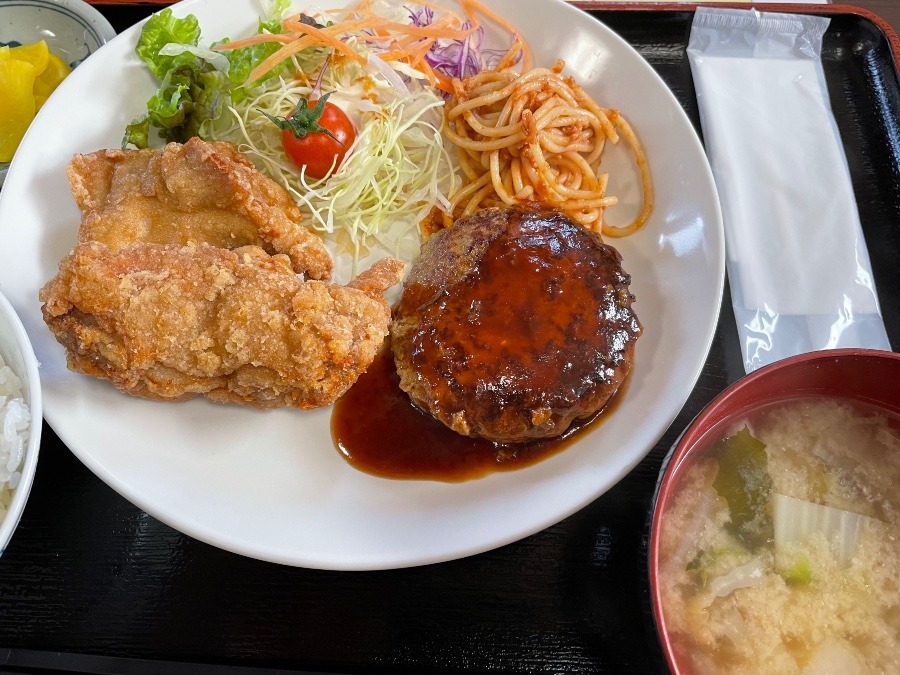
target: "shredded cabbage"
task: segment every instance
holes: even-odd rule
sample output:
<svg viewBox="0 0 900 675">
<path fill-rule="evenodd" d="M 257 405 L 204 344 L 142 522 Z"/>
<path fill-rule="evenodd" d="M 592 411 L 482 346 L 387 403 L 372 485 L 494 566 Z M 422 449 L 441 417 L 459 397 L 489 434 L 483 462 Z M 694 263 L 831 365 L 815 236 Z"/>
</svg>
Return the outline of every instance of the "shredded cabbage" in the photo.
<svg viewBox="0 0 900 675">
<path fill-rule="evenodd" d="M 355 246 L 354 255 L 357 259 L 373 238 L 384 248 L 405 259 L 418 251 L 418 227 L 436 202 L 448 210 L 449 204 L 444 195 L 448 182 L 453 182 L 454 175 L 437 126 L 429 120 L 427 113 L 443 106 L 443 101 L 431 90 L 422 90 L 402 99 L 395 100 L 382 111 L 367 114 L 358 141 L 333 179 L 319 186 L 304 185 L 308 192 L 295 194 L 299 202 L 308 206 L 313 216 L 313 227 L 329 234 L 341 229 L 351 236 Z M 413 234 L 415 251 L 402 250 L 409 234 Z"/>
<path fill-rule="evenodd" d="M 366 68 L 346 63 L 328 69 L 322 90 L 332 92 L 330 99 L 356 122 L 357 137 L 339 168 L 325 179 L 315 180 L 298 171 L 282 150 L 279 130 L 263 114 L 286 117 L 302 97 L 307 97 L 312 89 L 308 82 L 284 81 L 230 107 L 236 123 L 232 130 L 218 133 L 218 137 L 236 142 L 242 151 L 254 158 L 262 170 L 282 184 L 309 215 L 309 225 L 352 254 L 354 265 L 375 246 L 407 262 L 418 254 L 420 242 L 419 224 L 436 205 L 446 211 L 450 207 L 446 195 L 456 189 L 458 178 L 441 134 L 443 100 L 431 87 L 420 88 L 415 81 L 402 82 L 396 74 L 390 79 L 382 75 L 388 64 L 375 57 Z"/>
</svg>

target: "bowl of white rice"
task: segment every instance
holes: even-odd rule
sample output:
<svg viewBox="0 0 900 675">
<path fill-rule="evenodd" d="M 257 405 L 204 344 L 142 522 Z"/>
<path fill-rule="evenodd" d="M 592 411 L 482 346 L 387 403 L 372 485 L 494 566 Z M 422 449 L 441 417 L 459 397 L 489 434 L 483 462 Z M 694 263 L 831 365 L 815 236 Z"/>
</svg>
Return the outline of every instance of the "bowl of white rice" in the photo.
<svg viewBox="0 0 900 675">
<path fill-rule="evenodd" d="M 37 360 L 23 325 L 8 300 L 0 292 L 0 556 L 5 551 L 24 510 L 36 469 L 40 442 L 42 415 L 41 392 Z"/>
</svg>

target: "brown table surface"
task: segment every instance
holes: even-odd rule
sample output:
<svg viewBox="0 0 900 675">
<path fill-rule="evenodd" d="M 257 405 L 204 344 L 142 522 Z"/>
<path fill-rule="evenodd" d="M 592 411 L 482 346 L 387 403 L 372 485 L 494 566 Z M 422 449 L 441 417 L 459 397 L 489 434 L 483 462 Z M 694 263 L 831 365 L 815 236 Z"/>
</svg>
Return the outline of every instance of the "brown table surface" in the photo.
<svg viewBox="0 0 900 675">
<path fill-rule="evenodd" d="M 881 16 L 895 31 L 900 32 L 900 0 L 856 0 L 858 1 L 848 3 L 871 11 Z"/>
<path fill-rule="evenodd" d="M 119 496 L 83 466 L 45 424 L 37 476 L 23 519 L 0 563 L 0 672 L 39 673 L 51 669 L 109 673 L 350 672 L 373 673 L 471 672 L 528 673 L 661 672 L 665 668 L 650 616 L 646 575 L 646 524 L 657 474 L 668 448 L 703 405 L 744 374 L 727 287 L 716 334 L 703 372 L 679 416 L 641 464 L 610 491 L 579 512 L 537 534 L 481 555 L 425 567 L 364 573 L 309 570 L 264 563 L 217 549 L 167 527 Z M 900 345 L 900 138 L 900 81 L 881 33 L 849 12 L 835 19 L 826 71 L 858 198 L 859 209 L 870 252 L 888 334 L 896 350 Z M 684 50 L 692 7 L 644 15 L 608 4 L 601 18 L 638 48 L 669 85 L 696 126 L 700 120 Z M 160 5 L 94 2 L 120 31 Z M 900 30 L 900 0 L 861 0 L 858 4 Z"/>
</svg>

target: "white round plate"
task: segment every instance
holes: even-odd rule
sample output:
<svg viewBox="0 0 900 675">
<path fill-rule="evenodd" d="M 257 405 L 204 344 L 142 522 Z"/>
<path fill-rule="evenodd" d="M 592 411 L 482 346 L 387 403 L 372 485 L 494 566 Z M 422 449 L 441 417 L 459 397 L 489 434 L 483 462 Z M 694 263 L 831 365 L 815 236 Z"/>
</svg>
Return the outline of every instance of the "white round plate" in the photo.
<svg viewBox="0 0 900 675">
<path fill-rule="evenodd" d="M 67 446 L 99 477 L 142 509 L 175 528 L 210 544 L 255 558 L 306 567 L 344 570 L 392 568 L 444 561 L 489 550 L 546 528 L 589 504 L 629 472 L 651 449 L 680 411 L 701 372 L 716 325 L 724 280 L 724 249 L 720 210 L 711 174 L 699 140 L 680 105 L 651 67 L 624 41 L 590 16 L 558 0 L 534 1 L 524 13 L 518 0 L 491 0 L 485 3 L 515 23 L 533 49 L 536 64 L 551 66 L 557 57 L 598 102 L 626 114 L 644 142 L 656 183 L 656 207 L 650 222 L 638 234 L 612 242 L 622 252 L 645 332 L 637 343 L 635 368 L 625 396 L 611 416 L 563 452 L 531 467 L 461 483 L 384 480 L 352 469 L 335 450 L 330 433 L 331 409 L 261 411 L 198 400 L 182 403 L 152 402 L 120 394 L 109 383 L 67 371 L 64 353 L 42 321 L 37 293 L 75 242 L 80 217 L 66 182 L 65 168 L 72 154 L 119 146 L 126 123 L 141 112 L 154 89 L 152 77 L 134 54 L 139 27 L 124 32 L 88 59 L 62 85 L 29 130 L 0 195 L 0 284 L 26 325 L 42 367 L 46 419 Z M 254 0 L 190 0 L 173 7 L 176 15 L 197 14 L 205 42 L 249 33 L 256 27 L 258 6 Z M 626 202 L 609 220 L 624 219 L 636 199 L 636 176 L 624 160 L 611 186 Z M 319 1 L 316 6 L 344 6 L 343 0 Z"/>
</svg>

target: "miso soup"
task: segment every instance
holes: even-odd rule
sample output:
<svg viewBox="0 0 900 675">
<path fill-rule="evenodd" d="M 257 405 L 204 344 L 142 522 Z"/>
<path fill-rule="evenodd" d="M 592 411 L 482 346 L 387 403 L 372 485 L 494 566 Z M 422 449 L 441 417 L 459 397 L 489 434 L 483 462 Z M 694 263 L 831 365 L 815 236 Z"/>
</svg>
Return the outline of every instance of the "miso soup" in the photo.
<svg viewBox="0 0 900 675">
<path fill-rule="evenodd" d="M 678 660 L 687 673 L 900 673 L 900 452 L 900 418 L 893 413 L 856 402 L 825 397 L 794 399 L 758 409 L 744 419 L 731 420 L 712 431 L 679 469 L 678 485 L 660 522 L 658 583 L 664 620 Z"/>
</svg>

